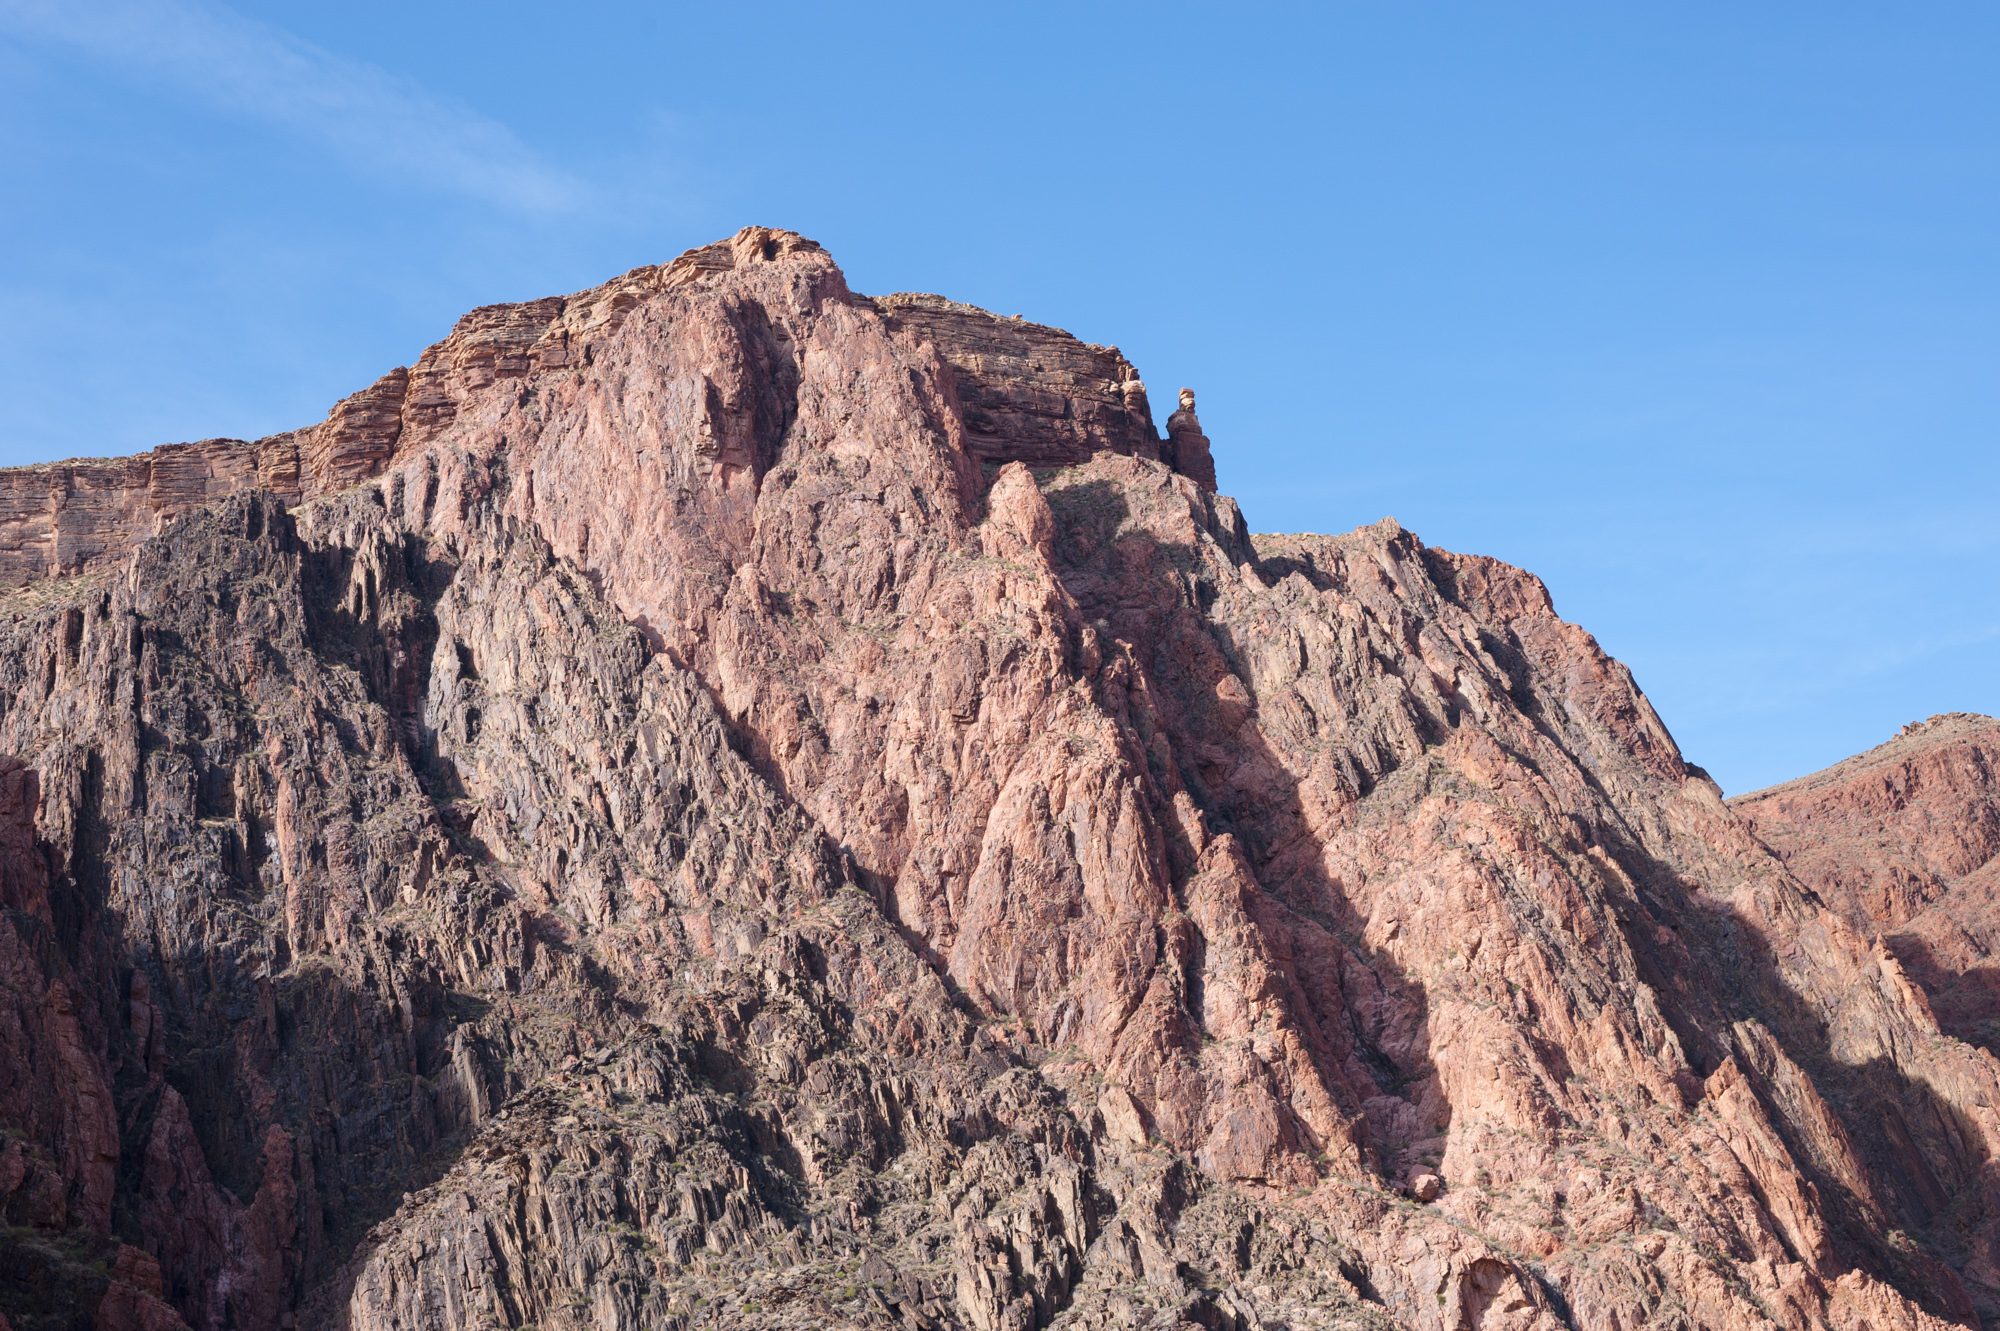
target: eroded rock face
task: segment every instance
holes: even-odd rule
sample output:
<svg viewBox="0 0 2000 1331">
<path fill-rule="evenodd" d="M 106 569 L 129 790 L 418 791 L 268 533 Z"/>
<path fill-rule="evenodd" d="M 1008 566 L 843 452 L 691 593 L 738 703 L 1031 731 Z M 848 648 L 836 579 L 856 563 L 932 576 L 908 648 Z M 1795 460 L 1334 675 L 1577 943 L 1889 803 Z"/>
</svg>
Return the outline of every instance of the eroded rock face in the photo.
<svg viewBox="0 0 2000 1331">
<path fill-rule="evenodd" d="M 224 439 L 165 446 L 129 459 L 87 459 L 0 471 L 0 588 L 112 566 L 176 513 L 250 488 L 268 490 L 289 502 L 335 492 L 380 473 L 398 452 L 413 452 L 447 428 L 471 396 L 551 370 L 583 368 L 587 347 L 630 308 L 659 293 L 752 263 L 769 263 L 796 255 L 818 256 L 832 270 L 818 246 L 793 234 L 752 227 L 730 240 L 690 252 L 671 264 L 640 269 L 584 293 L 474 310 L 415 363 L 340 401 L 321 424 L 255 441 Z M 1081 462 L 1100 449 L 1160 458 L 1143 382 L 1116 349 L 1086 345 L 1065 332 L 928 295 L 906 294 L 854 302 L 878 310 L 902 337 L 928 343 L 947 368 L 942 376 L 968 451 L 984 461 L 1021 460 L 1040 467 Z M 724 366 L 725 379 L 700 386 L 712 426 L 742 406 L 743 377 L 775 369 L 768 363 Z M 710 435 L 710 455 L 732 446 L 729 437 Z M 1188 472 L 1213 490 L 1213 468 Z"/>
<path fill-rule="evenodd" d="M 1195 396 L 1192 389 L 1183 388 L 1179 392 L 1179 406 L 1168 419 L 1168 438 L 1162 449 L 1162 457 L 1172 469 L 1193 479 L 1205 489 L 1215 490 L 1216 481 L 1211 442 L 1203 431 L 1195 409 Z"/>
<path fill-rule="evenodd" d="M 1100 450 L 1154 459 L 1161 457 L 1161 443 L 1155 433 L 1145 388 L 1137 372 L 1115 349 L 1084 344 L 1067 333 L 927 294 L 903 293 L 876 299 L 892 329 L 933 346 L 948 368 L 946 379 L 964 425 L 966 448 L 983 461 L 1021 461 L 1036 468 L 1081 463 Z"/>
<path fill-rule="evenodd" d="M 1805 881 L 1850 919 L 1891 933 L 1905 928 L 1948 895 L 1991 895 L 1996 858 L 2000 860 L 2000 720 L 1959 712 L 1908 725 L 1887 743 L 1823 771 L 1730 801 L 1756 832 Z"/>
<path fill-rule="evenodd" d="M 24 586 L 0 610 L 0 1270 L 0 1314 L 26 1326 L 976 1327 L 1944 1327 L 1996 1310 L 1993 1165 L 2000 1064 L 1945 1036 L 1908 964 L 1787 862 L 1773 825 L 1730 808 L 1683 759 L 1633 681 L 1519 569 L 1429 548 L 1390 521 L 1339 537 L 1253 537 L 1232 501 L 1164 461 L 1135 373 L 1113 352 L 933 298 L 863 298 L 810 241 L 759 228 L 576 297 L 475 311 L 437 348 L 288 440 L 295 479 L 141 514 L 76 564 L 22 555 Z"/>
<path fill-rule="evenodd" d="M 2000 720 L 1959 712 L 1911 724 L 1886 744 L 1821 772 L 1730 802 L 1788 867 L 1863 933 L 1879 934 L 1908 975 L 1918 982 L 1947 1033 L 1995 1052 L 2000 1047 L 2000 830 Z"/>
</svg>

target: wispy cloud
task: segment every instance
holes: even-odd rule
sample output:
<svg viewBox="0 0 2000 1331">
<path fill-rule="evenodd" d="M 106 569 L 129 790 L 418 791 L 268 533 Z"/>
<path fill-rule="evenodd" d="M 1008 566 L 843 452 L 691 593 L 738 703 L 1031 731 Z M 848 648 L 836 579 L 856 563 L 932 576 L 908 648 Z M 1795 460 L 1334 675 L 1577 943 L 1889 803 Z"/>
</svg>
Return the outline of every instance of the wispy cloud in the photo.
<svg viewBox="0 0 2000 1331">
<path fill-rule="evenodd" d="M 159 83 L 220 110 L 275 125 L 324 147 L 361 171 L 403 179 L 523 213 L 560 213 L 582 206 L 588 191 L 583 181 L 545 160 L 503 124 L 377 67 L 334 54 L 278 28 L 198 0 L 0 0 L 0 33 L 65 46 Z"/>
</svg>

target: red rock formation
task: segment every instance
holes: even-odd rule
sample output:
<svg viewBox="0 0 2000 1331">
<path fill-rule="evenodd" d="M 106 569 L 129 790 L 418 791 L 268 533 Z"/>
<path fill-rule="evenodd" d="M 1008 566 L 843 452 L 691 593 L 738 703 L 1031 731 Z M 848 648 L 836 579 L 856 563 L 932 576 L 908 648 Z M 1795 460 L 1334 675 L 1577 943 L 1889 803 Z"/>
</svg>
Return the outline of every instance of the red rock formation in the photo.
<svg viewBox="0 0 2000 1331">
<path fill-rule="evenodd" d="M 466 399 L 493 385 L 576 364 L 578 340 L 619 320 L 627 309 L 654 293 L 732 269 L 758 246 L 771 246 L 770 260 L 795 252 L 822 253 L 812 242 L 787 234 L 754 229 L 663 266 L 643 268 L 583 294 L 475 309 L 410 368 L 392 370 L 372 386 L 341 401 L 320 425 L 255 441 L 219 440 L 162 447 L 134 458 L 76 461 L 0 471 L 0 586 L 18 586 L 52 574 L 71 574 L 115 564 L 177 512 L 250 488 L 269 490 L 290 502 L 335 492 L 379 474 L 398 450 L 413 450 L 451 425 Z M 898 333 L 931 344 L 944 361 L 971 453 L 985 461 L 1022 460 L 1041 467 L 1080 462 L 1101 449 L 1159 458 L 1143 383 L 1115 348 L 1088 346 L 1060 330 L 1001 317 L 935 296 L 904 294 L 874 302 Z M 729 405 L 718 396 L 708 409 L 723 414 Z M 1202 483 L 1215 488 L 1211 464 Z"/>
<path fill-rule="evenodd" d="M 1191 389 L 1184 388 L 1179 391 L 1179 407 L 1169 418 L 1167 443 L 1163 446 L 1162 457 L 1173 469 L 1193 479 L 1205 489 L 1215 490 L 1216 481 L 1210 441 L 1202 430 L 1195 408 L 1195 395 Z"/>
<path fill-rule="evenodd" d="M 865 299 L 810 241 L 756 229 L 575 297 L 477 311 L 423 358 L 290 440 L 298 491 L 247 493 L 125 529 L 122 571 L 32 585 L 0 607 L 0 749 L 18 761 L 9 903 L 0 960 L 0 1089 L 8 1224 L 0 1311 L 18 1320 L 56 1305 L 54 1241 L 140 1249 L 88 1305 L 124 1317 L 152 1297 L 194 1326 L 872 1326 L 1941 1327 L 2000 1312 L 1999 1063 L 1941 1034 L 1919 976 L 1799 878 L 1682 757 L 1630 676 L 1518 569 L 1429 548 L 1390 521 L 1339 537 L 1253 537 L 1233 502 L 1162 460 L 1135 375 L 1116 353 L 931 298 Z"/>
<path fill-rule="evenodd" d="M 0 585 L 19 586 L 39 578 L 107 566 L 123 559 L 138 541 L 156 533 L 163 517 L 259 485 L 296 498 L 296 452 L 284 436 L 266 447 L 229 439 L 165 446 L 133 458 L 63 462 L 0 471 Z"/>
<path fill-rule="evenodd" d="M 1098 450 L 1156 459 L 1161 456 L 1144 387 L 1135 369 L 1115 349 L 1088 345 L 1059 330 L 1000 316 L 934 295 L 906 293 L 876 299 L 893 330 L 933 346 L 948 366 L 947 378 L 965 426 L 967 448 L 984 462 L 1021 461 L 1032 467 L 1063 466 L 1085 461 Z"/>
<path fill-rule="evenodd" d="M 1888 743 L 1818 773 L 1730 802 L 1796 874 L 1863 933 L 1879 933 L 1905 970 L 1919 981 L 1946 1031 L 2000 1053 L 2000 832 L 2000 720 L 1961 712 L 1911 724 Z"/>
<path fill-rule="evenodd" d="M 1990 871 L 2000 854 L 2000 720 L 1960 712 L 1907 726 L 1886 744 L 1820 772 L 1730 801 L 1763 840 L 1802 878 L 1851 919 L 1890 932 L 1901 929 L 1971 878 Z"/>
</svg>

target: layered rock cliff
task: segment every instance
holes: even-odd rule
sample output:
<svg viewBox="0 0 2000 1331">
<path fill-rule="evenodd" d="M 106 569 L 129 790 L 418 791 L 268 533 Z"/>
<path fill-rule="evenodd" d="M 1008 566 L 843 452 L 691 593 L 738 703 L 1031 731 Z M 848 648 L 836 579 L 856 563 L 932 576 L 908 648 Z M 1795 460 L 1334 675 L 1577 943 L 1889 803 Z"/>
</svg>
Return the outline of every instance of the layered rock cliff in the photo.
<svg viewBox="0 0 2000 1331">
<path fill-rule="evenodd" d="M 297 435 L 1 475 L 10 593 L 0 623 L 0 1311 L 17 1331 L 56 1326 L 637 1327 L 1945 1327 L 2000 1314 L 1992 1150 L 2000 1130 L 2000 1063 L 1945 1028 L 1909 962 L 1757 808 L 1731 807 L 1690 767 L 1632 680 L 1519 569 L 1430 548 L 1389 521 L 1339 537 L 1255 535 L 1213 482 L 1192 413 L 1162 442 L 1136 372 L 1114 351 L 932 297 L 864 298 L 810 241 L 755 229 L 577 296 L 477 311 L 424 356 Z"/>
</svg>

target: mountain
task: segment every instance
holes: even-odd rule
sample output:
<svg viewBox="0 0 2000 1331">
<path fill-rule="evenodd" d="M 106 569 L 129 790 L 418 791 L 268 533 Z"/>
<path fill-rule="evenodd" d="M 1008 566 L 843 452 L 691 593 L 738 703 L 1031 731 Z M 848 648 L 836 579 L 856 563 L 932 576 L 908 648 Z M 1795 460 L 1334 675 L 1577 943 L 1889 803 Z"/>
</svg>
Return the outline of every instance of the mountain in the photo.
<svg viewBox="0 0 2000 1331">
<path fill-rule="evenodd" d="M 1730 802 L 1794 874 L 1863 933 L 1880 935 L 1906 973 L 1917 981 L 1946 1034 L 2000 1054 L 2000 879 L 2000 720 L 1959 712 L 1912 724 L 1884 745 L 1811 776 Z"/>
<path fill-rule="evenodd" d="M 1191 406 L 1158 437 L 1143 383 L 1117 351 L 932 296 L 862 297 L 811 241 L 759 228 L 575 296 L 473 311 L 439 344 L 300 432 L 0 472 L 0 1311 L 6 1328 L 875 1327 L 1944 1328 L 2000 1318 L 2000 1067 L 1972 1021 L 1994 831 L 1993 721 L 1953 718 L 1828 774 L 1731 804 L 1688 763 L 1631 678 L 1520 569 L 1429 547 L 1390 520 L 1342 536 L 1256 535 L 1226 496 Z"/>
</svg>

